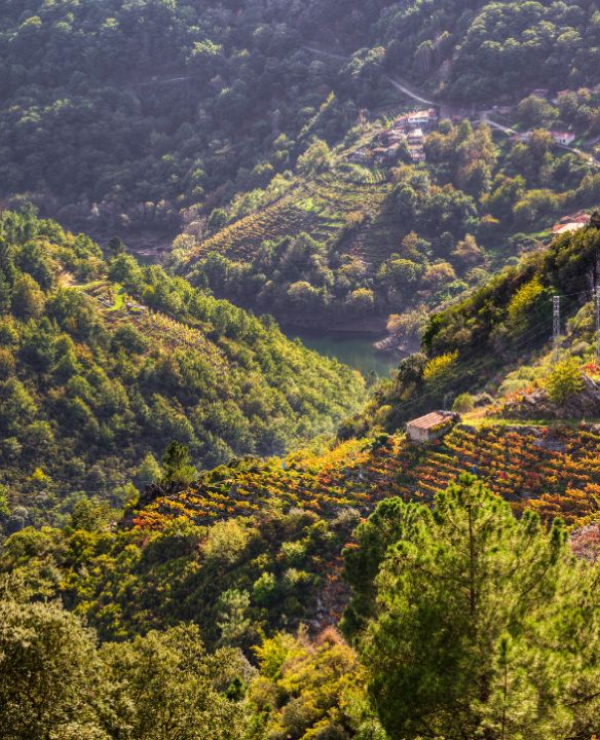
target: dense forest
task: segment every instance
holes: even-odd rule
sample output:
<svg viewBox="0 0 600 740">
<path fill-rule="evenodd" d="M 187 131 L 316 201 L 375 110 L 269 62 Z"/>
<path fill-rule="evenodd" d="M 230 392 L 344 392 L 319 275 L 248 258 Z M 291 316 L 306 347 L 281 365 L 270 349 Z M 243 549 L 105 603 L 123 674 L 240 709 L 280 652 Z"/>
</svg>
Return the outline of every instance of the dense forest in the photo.
<svg viewBox="0 0 600 740">
<path fill-rule="evenodd" d="M 594 740 L 600 735 L 600 330 L 597 301 L 600 289 L 600 8 L 595 0 L 304 0 L 5 0 L 0 7 L 0 737 L 9 740 Z M 363 374 L 287 338 L 285 330 L 366 331 L 399 360 L 387 379 Z"/>
<path fill-rule="evenodd" d="M 8 531 L 26 524 L 59 521 L 85 493 L 111 495 L 117 505 L 163 475 L 159 461 L 171 440 L 187 445 L 194 465 L 210 468 L 238 456 L 279 454 L 295 443 L 335 429 L 338 422 L 362 401 L 365 381 L 351 369 L 307 351 L 298 343 L 287 340 L 271 319 L 256 319 L 226 302 L 207 297 L 181 279 L 172 278 L 158 266 L 141 268 L 116 239 L 106 260 L 98 245 L 85 236 L 66 233 L 55 222 L 39 220 L 31 214 L 5 213 L 0 221 L 0 411 L 2 490 L 12 510 Z"/>
<path fill-rule="evenodd" d="M 530 86 L 576 89 L 594 83 L 600 22 L 594 3 L 467 3 L 457 0 L 427 1 L 405 4 L 320 1 L 305 3 L 181 3 L 162 0 L 135 2 L 68 0 L 54 3 L 8 0 L 0 11 L 0 48 L 2 111 L 0 115 L 1 195 L 33 198 L 48 211 L 73 225 L 101 230 L 144 225 L 174 231 L 189 207 L 208 209 L 237 193 L 267 186 L 275 174 L 285 172 L 308 147 L 314 135 L 335 144 L 356 121 L 358 108 L 384 106 L 392 94 L 384 74 L 398 74 L 429 83 L 443 97 L 473 99 L 507 94 L 517 98 Z M 348 60 L 316 56 L 306 48 L 311 44 L 331 44 L 331 38 Z"/>
</svg>

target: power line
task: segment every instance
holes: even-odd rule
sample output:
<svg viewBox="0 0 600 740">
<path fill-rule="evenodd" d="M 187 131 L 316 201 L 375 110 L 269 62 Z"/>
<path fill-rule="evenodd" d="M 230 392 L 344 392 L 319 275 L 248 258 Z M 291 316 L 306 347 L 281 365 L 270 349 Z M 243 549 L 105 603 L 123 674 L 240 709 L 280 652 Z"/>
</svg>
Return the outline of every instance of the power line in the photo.
<svg viewBox="0 0 600 740">
<path fill-rule="evenodd" d="M 510 348 L 514 351 L 526 346 L 530 345 L 533 340 L 545 334 L 550 339 L 550 327 L 541 330 L 537 327 L 522 335 Z M 394 411 L 404 411 L 410 409 L 423 400 L 429 398 L 439 398 L 439 392 L 434 389 L 421 392 L 416 396 L 408 400 L 401 404 L 394 404 Z M 470 364 L 468 369 L 478 371 L 486 369 L 497 365 L 498 361 L 496 357 L 477 360 L 475 353 L 470 353 L 460 358 L 463 362 L 468 361 L 471 357 L 475 357 L 475 362 Z"/>
</svg>

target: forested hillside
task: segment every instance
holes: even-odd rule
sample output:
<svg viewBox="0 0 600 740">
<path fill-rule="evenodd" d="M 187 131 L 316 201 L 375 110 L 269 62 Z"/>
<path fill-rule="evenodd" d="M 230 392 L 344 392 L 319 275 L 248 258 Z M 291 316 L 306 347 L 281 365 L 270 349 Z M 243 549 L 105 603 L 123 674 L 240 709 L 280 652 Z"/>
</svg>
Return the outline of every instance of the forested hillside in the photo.
<svg viewBox="0 0 600 740">
<path fill-rule="evenodd" d="M 391 314 L 390 328 L 409 337 L 419 334 L 418 315 L 474 289 L 507 264 L 514 263 L 520 255 L 539 247 L 560 215 L 595 205 L 600 198 L 600 177 L 580 155 L 557 148 L 547 130 L 537 128 L 526 142 L 495 138 L 489 125 L 441 121 L 423 141 L 426 164 L 413 162 L 408 153 L 387 167 L 368 159 L 361 166 L 352 162 L 353 152 L 377 152 L 376 143 L 389 130 L 390 119 L 357 127 L 334 152 L 322 141 L 312 145 L 282 192 L 256 192 L 234 201 L 228 211 L 219 211 L 220 227 L 198 238 L 192 228 L 177 239 L 170 265 L 197 285 L 212 289 L 215 294 L 259 311 L 268 311 L 287 324 L 314 325 L 350 325 L 354 321 L 384 323 Z"/>
<path fill-rule="evenodd" d="M 519 101 L 529 87 L 576 88 L 594 83 L 600 22 L 594 3 L 468 3 L 456 0 L 402 4 L 379 0 L 373 3 L 323 1 L 298 4 L 253 2 L 188 4 L 154 0 L 135 2 L 68 0 L 52 3 L 9 0 L 0 8 L 1 111 L 0 136 L 2 196 L 26 195 L 60 218 L 98 231 L 144 225 L 173 232 L 190 205 L 207 212 L 239 191 L 265 187 L 274 175 L 286 171 L 317 135 L 335 144 L 355 122 L 359 107 L 376 108 L 398 99 L 384 74 L 407 76 L 427 84 L 444 99 L 497 99 L 501 93 Z M 333 41 L 343 58 L 317 57 L 307 47 L 321 42 L 330 49 Z"/>
<path fill-rule="evenodd" d="M 64 2 L 6 2 L 0 10 L 0 57 L 2 66 L 0 132 L 2 197 L 25 193 L 54 215 L 75 225 L 101 230 L 145 226 L 173 232 L 179 221 L 181 208 L 220 199 L 236 190 L 266 185 L 275 172 L 285 169 L 312 132 L 337 136 L 355 115 L 355 109 L 338 105 L 315 126 L 311 123 L 328 94 L 322 89 L 327 77 L 324 64 L 311 64 L 310 53 L 301 50 L 303 22 L 290 8 L 250 3 L 215 3 L 189 4 L 152 0 L 137 2 L 68 1 Z"/>
<path fill-rule="evenodd" d="M 600 736 L 600 201 L 600 5 L 594 0 L 302 0 L 6 0 L 0 6 L 0 740 L 595 740 Z M 366 376 L 287 338 L 276 323 L 307 337 L 368 332 L 356 346 L 404 357 L 387 380 Z"/>
<path fill-rule="evenodd" d="M 560 344 L 568 354 L 573 353 L 581 363 L 594 361 L 597 340 L 593 298 L 599 281 L 600 230 L 594 223 L 574 233 L 557 237 L 548 249 L 538 251 L 522 259 L 517 266 L 507 268 L 470 296 L 432 315 L 424 332 L 421 351 L 402 361 L 394 379 L 383 382 L 365 412 L 344 427 L 342 434 L 363 434 L 367 427 L 380 425 L 392 432 L 410 418 L 433 407 L 442 407 L 464 393 L 496 392 L 510 369 L 514 370 L 514 379 L 535 380 L 535 371 L 526 369 L 544 360 L 545 373 L 549 371 L 548 343 L 553 335 L 553 296 L 559 296 L 561 309 Z"/>
<path fill-rule="evenodd" d="M 596 727 L 598 709 L 594 690 L 583 688 L 596 677 L 590 621 L 596 613 L 597 551 L 598 427 L 560 431 L 529 424 L 508 432 L 494 420 L 479 431 L 456 428 L 439 447 L 417 449 L 400 435 L 346 445 L 320 454 L 219 469 L 188 489 L 155 502 L 131 522 L 111 532 L 109 512 L 93 502 L 79 504 L 65 530 L 24 530 L 7 539 L 0 558 L 0 569 L 4 574 L 2 652 L 0 659 L 11 670 L 12 684 L 0 683 L 0 716 L 16 725 L 10 714 L 18 707 L 25 728 L 94 728 L 97 737 L 118 739 L 120 722 L 129 722 L 131 737 L 148 740 L 147 722 L 171 736 L 170 712 L 192 737 L 206 737 L 205 722 L 215 738 L 274 740 L 288 735 L 306 740 L 321 734 L 341 740 L 422 736 L 413 724 L 434 718 L 441 728 L 480 721 L 481 700 L 464 701 L 474 670 L 462 667 L 465 652 L 501 688 L 508 672 L 524 677 L 504 689 L 513 706 L 538 693 L 550 698 L 532 715 L 513 710 L 510 737 L 517 738 L 521 727 L 552 727 L 553 737 L 567 738 L 575 726 Z M 469 551 L 474 555 L 480 587 L 477 612 L 469 613 Z M 444 490 L 463 469 L 477 466 L 481 479 L 511 502 L 511 508 L 469 475 Z M 491 695 L 483 705 L 496 722 L 507 721 L 501 700 Z M 110 677 L 122 680 L 121 699 L 142 689 L 143 700 L 114 702 Z M 237 507 L 247 495 L 257 499 L 269 496 L 260 512 Z M 19 698 L 32 674 L 46 677 L 44 694 L 35 688 Z M 451 651 L 443 633 L 447 628 L 464 633 L 464 642 Z M 508 636 L 523 647 L 498 665 Z M 574 533 L 570 538 L 560 519 L 548 531 L 545 525 L 557 514 L 565 515 Z M 528 662 L 542 666 L 550 649 L 553 668 L 536 674 Z M 442 684 L 441 693 L 417 692 L 434 678 Z M 338 622 L 345 605 L 342 628 L 352 647 L 329 624 Z M 34 634 L 42 638 L 30 645 L 17 637 Z M 557 603 L 570 619 L 554 619 Z M 389 673 L 396 664 L 405 668 L 392 680 Z M 237 508 L 218 508 L 224 496 Z M 539 647 L 537 630 L 544 630 L 543 648 Z M 82 617 L 98 634 L 83 628 Z M 379 695 L 395 694 L 394 704 Z M 48 676 L 48 664 L 60 680 Z M 400 682 L 406 670 L 412 681 Z M 455 691 L 457 679 L 467 686 Z"/>
<path fill-rule="evenodd" d="M 2 492 L 16 515 L 9 527 L 55 519 L 81 495 L 100 495 L 122 505 L 132 482 L 141 488 L 162 475 L 158 461 L 172 439 L 189 446 L 194 464 L 208 468 L 244 454 L 272 455 L 324 432 L 333 432 L 341 419 L 362 401 L 364 382 L 357 372 L 320 357 L 285 339 L 271 319 L 257 320 L 228 303 L 205 296 L 183 280 L 171 278 L 159 267 L 141 268 L 116 240 L 112 256 L 105 260 L 98 246 L 86 236 L 66 233 L 55 222 L 5 212 L 0 222 L 0 409 Z"/>
</svg>

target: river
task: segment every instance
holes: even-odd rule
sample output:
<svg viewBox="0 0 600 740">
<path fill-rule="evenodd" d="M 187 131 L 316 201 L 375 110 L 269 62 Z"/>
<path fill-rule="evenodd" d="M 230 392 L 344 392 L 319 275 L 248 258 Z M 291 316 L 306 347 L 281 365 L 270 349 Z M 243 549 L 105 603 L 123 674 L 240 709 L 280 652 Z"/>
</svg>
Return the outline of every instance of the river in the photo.
<svg viewBox="0 0 600 740">
<path fill-rule="evenodd" d="M 400 361 L 398 357 L 380 353 L 374 349 L 373 343 L 380 338 L 370 333 L 338 332 L 332 331 L 313 331 L 290 329 L 284 331 L 289 338 L 293 339 L 298 338 L 307 347 L 326 357 L 333 358 L 358 370 L 365 375 L 374 372 L 381 378 L 390 378 L 391 371 L 397 368 Z"/>
<path fill-rule="evenodd" d="M 290 329 L 281 326 L 282 331 L 291 339 L 297 338 L 308 348 L 313 350 L 326 357 L 333 358 L 358 370 L 365 376 L 373 372 L 380 378 L 389 378 L 392 371 L 397 368 L 401 358 L 397 356 L 377 352 L 372 344 L 383 337 L 369 332 L 360 332 Z M 138 251 L 134 248 L 129 249 L 142 265 L 160 264 L 162 261 L 155 250 Z"/>
</svg>

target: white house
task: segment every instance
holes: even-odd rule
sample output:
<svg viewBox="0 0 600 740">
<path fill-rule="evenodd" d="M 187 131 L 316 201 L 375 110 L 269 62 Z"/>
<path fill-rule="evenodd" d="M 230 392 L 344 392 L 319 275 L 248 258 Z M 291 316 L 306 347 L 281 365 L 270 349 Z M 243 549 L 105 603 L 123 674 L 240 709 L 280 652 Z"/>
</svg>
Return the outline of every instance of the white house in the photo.
<svg viewBox="0 0 600 740">
<path fill-rule="evenodd" d="M 550 134 L 556 143 L 565 146 L 569 146 L 572 144 L 576 137 L 573 132 L 563 131 L 550 131 Z"/>
</svg>

